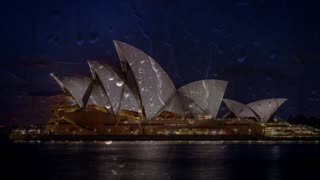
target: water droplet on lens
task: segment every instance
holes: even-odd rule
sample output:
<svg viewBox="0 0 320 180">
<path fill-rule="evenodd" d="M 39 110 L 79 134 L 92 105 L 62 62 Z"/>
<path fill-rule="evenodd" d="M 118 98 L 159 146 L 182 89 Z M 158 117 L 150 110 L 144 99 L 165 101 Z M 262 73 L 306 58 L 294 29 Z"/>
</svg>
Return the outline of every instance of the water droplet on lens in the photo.
<svg viewBox="0 0 320 180">
<path fill-rule="evenodd" d="M 115 83 L 117 84 L 116 85 L 119 87 L 123 86 L 124 82 L 123 81 L 119 81 Z"/>
<path fill-rule="evenodd" d="M 120 163 L 119 167 L 122 168 L 127 164 L 125 163 L 121 164 Z"/>
<path fill-rule="evenodd" d="M 236 60 L 240 63 L 242 63 L 246 60 L 247 56 L 242 56 L 244 57 L 240 57 Z"/>
<path fill-rule="evenodd" d="M 82 46 L 84 43 L 84 39 L 83 34 L 84 33 L 78 32 L 76 38 L 76 42 L 78 46 Z"/>
<path fill-rule="evenodd" d="M 113 32 L 113 28 L 110 24 L 110 26 L 108 26 L 108 30 L 110 34 L 111 33 Z"/>
<path fill-rule="evenodd" d="M 117 175 L 118 174 L 115 170 L 111 170 L 113 175 Z"/>
<path fill-rule="evenodd" d="M 112 144 L 112 141 L 105 141 L 105 144 L 108 145 Z"/>
<path fill-rule="evenodd" d="M 90 40 L 88 41 L 92 44 L 94 44 L 98 42 L 99 38 L 99 36 L 97 32 L 91 32 L 89 35 Z"/>
</svg>

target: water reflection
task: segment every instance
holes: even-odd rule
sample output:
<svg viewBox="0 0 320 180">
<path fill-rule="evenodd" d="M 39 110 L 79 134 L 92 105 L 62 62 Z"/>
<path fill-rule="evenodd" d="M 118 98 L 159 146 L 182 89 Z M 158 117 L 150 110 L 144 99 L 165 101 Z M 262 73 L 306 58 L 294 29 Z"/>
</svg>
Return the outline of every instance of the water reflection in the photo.
<svg viewBox="0 0 320 180">
<path fill-rule="evenodd" d="M 117 142 L 107 143 L 103 142 L 50 142 L 5 144 L 1 150 L 1 154 L 7 154 L 2 158 L 2 163 L 6 164 L 5 174 L 0 175 L 1 179 L 15 178 L 52 179 L 170 179 L 263 179 L 283 179 L 309 177 L 317 175 L 317 166 L 312 164 L 320 161 L 319 155 L 320 149 L 318 144 L 300 143 L 250 142 L 216 142 L 208 141 L 186 142 L 145 141 L 141 142 Z"/>
</svg>

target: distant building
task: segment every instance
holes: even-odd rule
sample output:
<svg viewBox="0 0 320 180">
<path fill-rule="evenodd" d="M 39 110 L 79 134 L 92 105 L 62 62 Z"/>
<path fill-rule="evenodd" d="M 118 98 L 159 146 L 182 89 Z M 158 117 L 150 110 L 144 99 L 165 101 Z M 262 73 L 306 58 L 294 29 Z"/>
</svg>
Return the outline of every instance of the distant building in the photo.
<svg viewBox="0 0 320 180">
<path fill-rule="evenodd" d="M 272 116 L 273 114 L 287 99 L 281 98 L 275 98 L 273 99 L 269 99 L 261 100 L 254 102 L 250 103 L 246 105 L 242 103 L 233 100 L 227 99 L 223 100 L 226 105 L 231 113 L 233 113 L 237 118 L 250 117 L 255 119 L 258 121 L 265 122 L 269 120 Z M 229 115 L 229 114 L 230 113 L 226 114 Z"/>
</svg>

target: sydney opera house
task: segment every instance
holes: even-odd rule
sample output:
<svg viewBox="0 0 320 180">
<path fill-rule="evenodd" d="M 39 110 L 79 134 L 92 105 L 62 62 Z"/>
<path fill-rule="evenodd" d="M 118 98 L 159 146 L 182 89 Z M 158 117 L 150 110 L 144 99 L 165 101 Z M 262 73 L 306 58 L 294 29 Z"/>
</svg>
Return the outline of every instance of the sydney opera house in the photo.
<svg viewBox="0 0 320 180">
<path fill-rule="evenodd" d="M 290 136 L 315 133 L 312 128 L 301 126 L 295 126 L 285 122 L 273 122 L 273 114 L 287 99 L 281 98 L 260 100 L 247 104 L 224 98 L 228 82 L 222 80 L 208 79 L 196 81 L 177 88 L 163 68 L 151 57 L 142 51 L 124 42 L 113 41 L 120 60 L 121 70 L 115 68 L 97 61 L 87 61 L 92 77 L 74 75 L 50 74 L 61 88 L 70 101 L 69 105 L 59 105 L 53 110 L 54 114 L 52 119 L 48 123 L 46 127 L 46 133 L 56 135 L 246 135 L 269 136 L 276 135 Z M 222 117 L 217 117 L 220 107 L 223 102 L 230 112 Z"/>
</svg>

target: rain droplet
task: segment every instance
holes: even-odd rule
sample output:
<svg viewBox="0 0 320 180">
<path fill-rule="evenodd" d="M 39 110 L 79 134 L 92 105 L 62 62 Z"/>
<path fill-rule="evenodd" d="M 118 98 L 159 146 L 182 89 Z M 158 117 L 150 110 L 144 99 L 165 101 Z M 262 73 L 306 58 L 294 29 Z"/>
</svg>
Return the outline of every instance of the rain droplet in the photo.
<svg viewBox="0 0 320 180">
<path fill-rule="evenodd" d="M 194 124 L 194 120 L 188 120 L 188 124 Z"/>
<path fill-rule="evenodd" d="M 113 28 L 110 24 L 108 27 L 109 34 L 110 33 L 114 32 L 113 31 Z"/>
<path fill-rule="evenodd" d="M 111 105 L 106 105 L 105 107 L 108 109 L 112 108 L 111 107 Z"/>
<path fill-rule="evenodd" d="M 242 63 L 246 60 L 247 56 L 242 56 L 244 57 L 240 57 L 236 60 L 240 63 Z"/>
<path fill-rule="evenodd" d="M 114 76 L 112 76 L 108 78 L 108 80 L 113 81 L 114 80 Z"/>
<path fill-rule="evenodd" d="M 120 163 L 119 167 L 122 168 L 127 164 L 125 163 L 121 164 Z"/>
<path fill-rule="evenodd" d="M 273 53 L 270 55 L 270 59 L 274 60 L 275 58 L 276 60 L 277 54 Z"/>
<path fill-rule="evenodd" d="M 123 37 L 127 40 L 130 38 L 129 34 L 127 34 Z"/>
<path fill-rule="evenodd" d="M 83 33 L 79 32 L 78 31 L 76 38 L 76 43 L 78 46 L 82 46 L 84 43 Z"/>
<path fill-rule="evenodd" d="M 171 48 L 172 47 L 174 46 L 170 43 L 168 42 L 163 42 L 163 45 Z"/>
<path fill-rule="evenodd" d="M 108 145 L 112 144 L 112 141 L 105 141 L 105 144 Z"/>
<path fill-rule="evenodd" d="M 113 175 L 117 175 L 118 173 L 114 170 L 112 168 L 111 172 L 112 170 Z"/>
<path fill-rule="evenodd" d="M 48 42 L 58 47 L 61 47 L 60 43 L 61 41 L 58 36 L 53 34 L 54 35 L 50 35 L 48 38 Z"/>
<path fill-rule="evenodd" d="M 92 32 L 89 34 L 90 40 L 88 41 L 92 44 L 94 44 L 98 42 L 99 38 L 99 36 L 97 32 Z"/>
<path fill-rule="evenodd" d="M 101 65 L 97 68 L 101 69 L 105 66 Z"/>
<path fill-rule="evenodd" d="M 124 82 L 122 81 L 118 81 L 117 80 L 116 85 L 119 87 L 123 86 Z"/>
<path fill-rule="evenodd" d="M 126 98 L 130 97 L 129 96 L 129 93 L 126 93 L 125 91 L 124 96 Z"/>
</svg>

